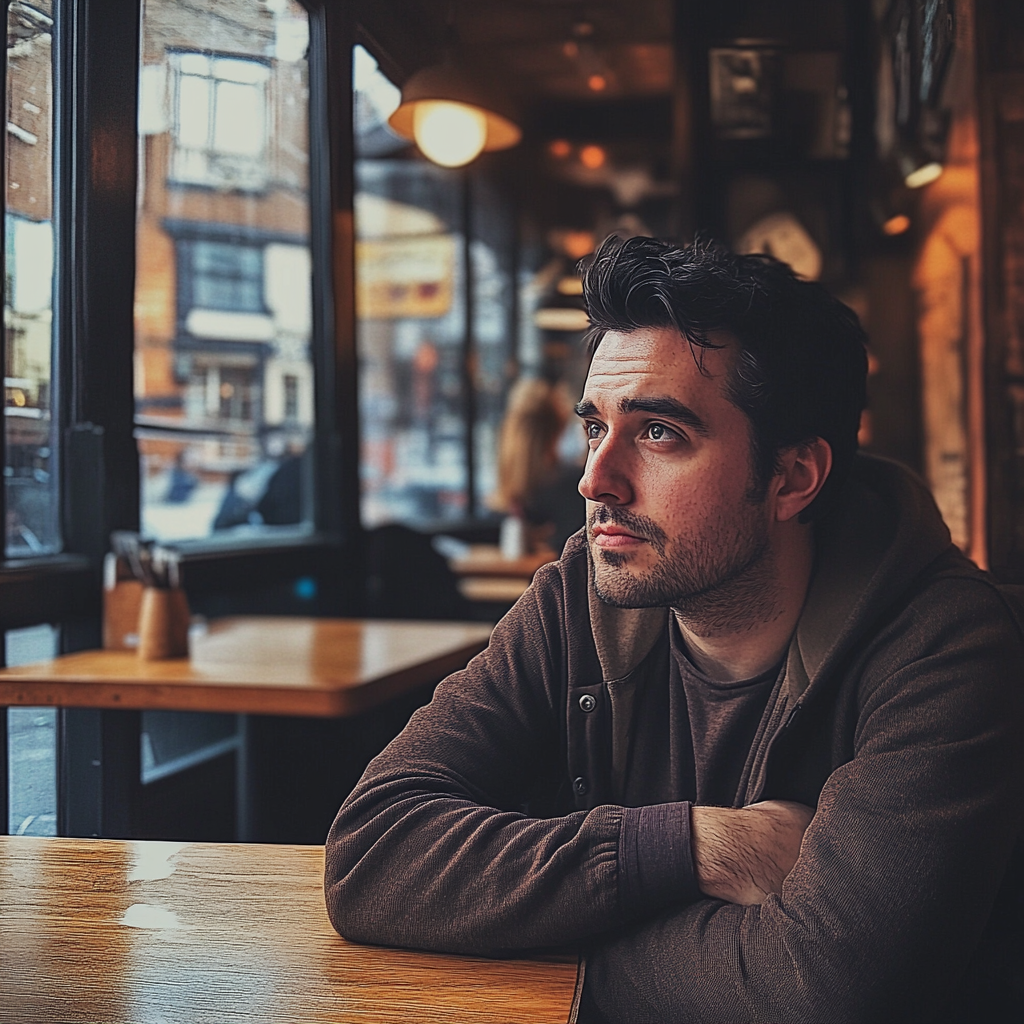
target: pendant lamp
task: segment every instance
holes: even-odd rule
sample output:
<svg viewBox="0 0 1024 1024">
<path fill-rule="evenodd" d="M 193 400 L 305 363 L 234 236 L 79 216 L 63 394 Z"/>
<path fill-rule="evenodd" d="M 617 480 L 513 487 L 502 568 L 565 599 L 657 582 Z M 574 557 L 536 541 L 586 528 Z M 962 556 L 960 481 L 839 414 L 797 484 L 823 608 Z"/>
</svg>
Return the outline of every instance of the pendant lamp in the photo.
<svg viewBox="0 0 1024 1024">
<path fill-rule="evenodd" d="M 482 152 L 508 148 L 518 144 L 522 134 L 507 103 L 501 99 L 489 95 L 452 62 L 425 67 L 410 77 L 403 88 L 401 104 L 390 117 L 388 123 L 397 134 L 415 142 L 428 159 L 444 167 L 458 167 L 469 163 Z"/>
</svg>

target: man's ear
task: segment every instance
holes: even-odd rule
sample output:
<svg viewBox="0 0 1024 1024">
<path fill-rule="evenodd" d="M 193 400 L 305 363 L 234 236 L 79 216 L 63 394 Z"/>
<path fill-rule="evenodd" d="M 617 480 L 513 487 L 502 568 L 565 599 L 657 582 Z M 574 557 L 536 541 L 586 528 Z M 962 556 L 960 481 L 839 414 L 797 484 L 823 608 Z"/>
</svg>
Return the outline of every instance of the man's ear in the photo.
<svg viewBox="0 0 1024 1024">
<path fill-rule="evenodd" d="M 781 522 L 793 519 L 809 505 L 819 493 L 832 468 L 832 454 L 830 446 L 825 440 L 819 437 L 782 451 L 779 458 L 779 470 L 773 481 L 772 489 L 775 499 L 775 519 Z"/>
</svg>

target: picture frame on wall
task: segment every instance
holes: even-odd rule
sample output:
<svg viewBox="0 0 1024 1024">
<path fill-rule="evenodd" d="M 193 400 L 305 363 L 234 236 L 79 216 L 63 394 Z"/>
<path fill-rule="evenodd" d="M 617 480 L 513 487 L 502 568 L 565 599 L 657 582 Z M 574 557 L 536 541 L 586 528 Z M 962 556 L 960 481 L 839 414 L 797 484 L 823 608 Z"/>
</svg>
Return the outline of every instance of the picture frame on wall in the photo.
<svg viewBox="0 0 1024 1024">
<path fill-rule="evenodd" d="M 774 129 L 774 109 L 777 96 L 780 61 L 778 50 L 766 47 L 711 48 L 709 55 L 710 119 L 715 136 L 724 139 L 754 139 L 771 137 Z"/>
</svg>

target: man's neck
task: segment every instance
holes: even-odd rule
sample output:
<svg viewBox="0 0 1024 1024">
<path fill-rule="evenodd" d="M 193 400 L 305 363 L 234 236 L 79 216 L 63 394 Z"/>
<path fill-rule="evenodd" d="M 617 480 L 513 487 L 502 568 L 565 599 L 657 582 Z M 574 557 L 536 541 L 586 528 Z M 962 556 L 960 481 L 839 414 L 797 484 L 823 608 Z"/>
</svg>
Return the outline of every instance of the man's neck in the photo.
<svg viewBox="0 0 1024 1024">
<path fill-rule="evenodd" d="M 705 614 L 698 608 L 673 609 L 691 660 L 706 676 L 725 682 L 753 678 L 765 672 L 780 661 L 788 646 L 802 611 L 813 567 L 813 537 L 811 527 L 792 523 L 792 529 L 783 530 L 747 585 L 740 585 L 725 601 L 710 600 L 711 610 Z"/>
</svg>

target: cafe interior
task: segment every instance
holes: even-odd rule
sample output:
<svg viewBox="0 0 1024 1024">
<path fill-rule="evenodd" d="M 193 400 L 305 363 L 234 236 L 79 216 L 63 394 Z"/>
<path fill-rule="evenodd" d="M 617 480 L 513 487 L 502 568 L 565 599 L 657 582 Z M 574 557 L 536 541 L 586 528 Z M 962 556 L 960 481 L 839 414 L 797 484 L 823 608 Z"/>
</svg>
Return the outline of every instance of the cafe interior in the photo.
<svg viewBox="0 0 1024 1024">
<path fill-rule="evenodd" d="M 491 629 L 584 519 L 577 483 L 587 447 L 571 410 L 587 372 L 579 263 L 608 235 L 714 240 L 741 252 L 771 254 L 828 287 L 859 314 L 870 340 L 869 401 L 859 432 L 863 449 L 905 462 L 927 481 L 957 545 L 1004 581 L 1024 582 L 1024 10 L 1009 0 L 107 0 L 8 0 L 6 56 L 3 505 L 7 547 L 0 573 L 0 987 L 0 1020 L 334 1020 L 344 992 L 354 1020 L 431 1020 L 422 987 L 458 982 L 453 1020 L 567 1020 L 575 967 L 566 957 L 472 970 L 457 958 L 359 951 L 329 929 L 319 892 L 323 842 L 336 810 L 367 764 L 430 697 L 434 685 L 484 647 Z M 271 982 L 232 990 L 217 978 L 260 956 Z M 560 482 L 534 501 L 540 461 Z M 120 980 L 103 989 L 92 974 L 105 961 Z M 81 956 L 66 965 L 56 950 L 71 935 Z M 68 971 L 61 996 L 38 981 Z"/>
</svg>

